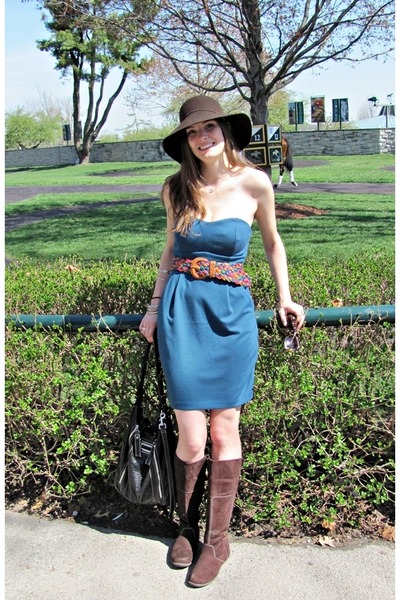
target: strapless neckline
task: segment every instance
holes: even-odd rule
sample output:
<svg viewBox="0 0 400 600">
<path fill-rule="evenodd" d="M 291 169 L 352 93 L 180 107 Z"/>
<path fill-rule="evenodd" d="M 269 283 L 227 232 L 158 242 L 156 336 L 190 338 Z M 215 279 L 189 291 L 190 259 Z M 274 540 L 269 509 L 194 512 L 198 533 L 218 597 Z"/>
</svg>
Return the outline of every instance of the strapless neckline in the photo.
<svg viewBox="0 0 400 600">
<path fill-rule="evenodd" d="M 209 221 L 201 219 L 196 219 L 196 221 L 202 223 L 211 224 L 220 223 L 226 221 L 238 221 L 243 223 L 249 227 L 251 230 L 251 225 L 246 221 L 243 219 L 235 217 L 226 217 L 228 218 L 215 219 L 217 220 Z"/>
</svg>

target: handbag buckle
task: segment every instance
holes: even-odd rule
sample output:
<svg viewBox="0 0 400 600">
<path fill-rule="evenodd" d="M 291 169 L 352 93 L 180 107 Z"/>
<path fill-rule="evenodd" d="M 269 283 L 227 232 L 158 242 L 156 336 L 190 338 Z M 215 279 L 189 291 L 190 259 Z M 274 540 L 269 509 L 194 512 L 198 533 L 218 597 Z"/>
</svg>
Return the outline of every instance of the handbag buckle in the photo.
<svg viewBox="0 0 400 600">
<path fill-rule="evenodd" d="M 165 423 L 164 422 L 166 418 L 166 415 L 164 411 L 162 410 L 161 409 L 159 420 L 159 428 L 165 427 Z"/>
<path fill-rule="evenodd" d="M 141 456 L 141 438 L 140 434 L 139 427 L 140 426 L 136 425 L 133 432 L 134 446 L 134 456 L 138 458 L 142 457 Z"/>
</svg>

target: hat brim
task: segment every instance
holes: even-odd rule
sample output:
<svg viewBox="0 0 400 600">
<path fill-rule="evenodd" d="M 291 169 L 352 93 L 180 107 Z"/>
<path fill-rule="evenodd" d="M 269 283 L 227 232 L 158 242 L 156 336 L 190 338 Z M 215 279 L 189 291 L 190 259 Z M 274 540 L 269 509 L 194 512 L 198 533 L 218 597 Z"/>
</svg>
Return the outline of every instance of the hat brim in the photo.
<svg viewBox="0 0 400 600">
<path fill-rule="evenodd" d="M 223 120 L 231 125 L 231 132 L 237 147 L 240 151 L 249 144 L 252 134 L 252 124 L 250 119 L 246 114 L 242 113 L 221 116 L 217 116 L 211 111 L 204 110 L 193 113 L 186 118 L 177 128 L 162 141 L 163 148 L 166 154 L 179 163 L 182 163 L 182 155 L 181 142 L 185 135 L 185 130 L 196 123 L 209 120 Z"/>
</svg>

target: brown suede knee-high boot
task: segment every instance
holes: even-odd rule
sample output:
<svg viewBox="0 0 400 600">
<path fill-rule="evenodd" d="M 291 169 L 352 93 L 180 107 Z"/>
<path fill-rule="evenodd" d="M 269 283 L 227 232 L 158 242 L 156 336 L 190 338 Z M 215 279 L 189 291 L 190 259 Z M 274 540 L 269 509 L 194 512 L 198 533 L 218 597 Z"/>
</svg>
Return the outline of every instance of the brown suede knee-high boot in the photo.
<svg viewBox="0 0 400 600">
<path fill-rule="evenodd" d="M 222 564 L 228 559 L 230 552 L 227 536 L 242 466 L 242 458 L 224 461 L 211 461 L 211 471 L 209 477 L 209 483 L 206 530 L 204 543 L 199 559 L 195 564 L 189 578 L 188 583 L 194 587 L 202 587 L 210 583 L 217 576 Z"/>
<path fill-rule="evenodd" d="M 206 459 L 205 457 L 193 463 L 187 463 L 181 460 L 175 455 L 174 463 L 175 467 L 175 475 L 177 502 L 177 511 L 180 521 L 180 527 L 178 537 L 175 541 L 170 553 L 169 559 L 172 565 L 179 568 L 182 568 L 190 566 L 197 551 L 199 536 L 199 509 L 204 493 Z"/>
</svg>

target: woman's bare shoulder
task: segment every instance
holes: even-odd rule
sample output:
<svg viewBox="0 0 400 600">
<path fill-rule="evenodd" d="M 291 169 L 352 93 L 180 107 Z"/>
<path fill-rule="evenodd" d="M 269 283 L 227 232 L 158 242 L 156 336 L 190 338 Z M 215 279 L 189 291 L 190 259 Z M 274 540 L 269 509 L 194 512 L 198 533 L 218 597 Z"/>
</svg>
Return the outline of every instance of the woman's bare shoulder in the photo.
<svg viewBox="0 0 400 600">
<path fill-rule="evenodd" d="M 164 182 L 162 186 L 161 193 L 161 199 L 164 204 L 169 204 L 170 202 L 170 194 L 171 186 L 170 177 L 168 177 Z"/>
<path fill-rule="evenodd" d="M 164 192 L 169 193 L 171 182 L 171 176 L 170 176 L 166 178 L 162 186 L 162 192 Z"/>
<path fill-rule="evenodd" d="M 267 191 L 273 191 L 271 181 L 267 173 L 257 168 L 246 167 L 243 173 L 245 185 L 252 189 L 253 194 L 258 195 Z"/>
<path fill-rule="evenodd" d="M 259 168 L 254 168 L 250 166 L 249 167 L 245 167 L 244 171 L 246 175 L 246 176 L 251 177 L 255 180 L 262 182 L 264 182 L 269 179 L 268 174 L 264 171 Z"/>
</svg>

